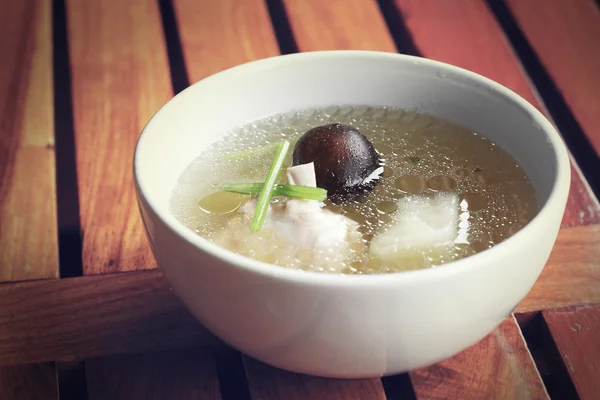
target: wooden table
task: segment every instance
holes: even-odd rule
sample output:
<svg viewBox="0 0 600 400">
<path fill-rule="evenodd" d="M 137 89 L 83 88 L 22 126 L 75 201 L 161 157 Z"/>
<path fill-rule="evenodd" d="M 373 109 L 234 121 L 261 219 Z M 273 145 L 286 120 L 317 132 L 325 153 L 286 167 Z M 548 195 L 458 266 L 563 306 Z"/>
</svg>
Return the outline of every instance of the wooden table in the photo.
<svg viewBox="0 0 600 400">
<path fill-rule="evenodd" d="M 594 0 L 328 0 L 101 0 L 17 0 L 0 2 L 0 282 L 0 399 L 411 399 L 599 399 L 600 385 L 600 177 L 600 7 Z M 385 379 L 346 381 L 300 376 L 263 365 L 223 345 L 203 329 L 180 304 L 163 279 L 147 245 L 134 196 L 131 167 L 134 144 L 147 119 L 175 93 L 210 74 L 250 60 L 292 52 L 326 49 L 367 49 L 414 54 L 455 64 L 492 78 L 522 95 L 554 121 L 572 152 L 573 180 L 563 226 L 550 261 L 528 296 L 502 325 L 478 344 L 438 365 Z"/>
</svg>

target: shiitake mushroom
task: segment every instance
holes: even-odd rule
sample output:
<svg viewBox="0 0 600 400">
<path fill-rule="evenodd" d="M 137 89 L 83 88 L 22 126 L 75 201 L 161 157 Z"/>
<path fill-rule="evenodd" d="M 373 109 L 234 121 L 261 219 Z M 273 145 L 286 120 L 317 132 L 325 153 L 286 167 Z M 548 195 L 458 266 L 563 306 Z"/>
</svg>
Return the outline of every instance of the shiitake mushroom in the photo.
<svg viewBox="0 0 600 400">
<path fill-rule="evenodd" d="M 313 128 L 306 132 L 298 141 L 294 148 L 293 155 L 293 165 L 297 165 L 314 162 L 317 186 L 326 189 L 328 193 L 328 199 L 334 203 L 339 203 L 353 199 L 372 190 L 378 182 L 379 176 L 372 176 L 375 171 L 383 166 L 383 161 L 371 142 L 361 133 L 356 129 L 350 126 L 339 124 L 331 124 Z"/>
</svg>

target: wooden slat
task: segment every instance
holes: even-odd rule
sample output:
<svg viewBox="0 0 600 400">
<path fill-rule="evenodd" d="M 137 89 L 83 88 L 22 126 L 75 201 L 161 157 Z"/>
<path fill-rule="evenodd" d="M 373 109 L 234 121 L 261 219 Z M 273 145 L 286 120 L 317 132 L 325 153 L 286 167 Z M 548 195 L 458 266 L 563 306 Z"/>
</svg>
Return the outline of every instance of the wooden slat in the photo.
<svg viewBox="0 0 600 400">
<path fill-rule="evenodd" d="M 214 346 L 221 344 L 198 323 L 184 308 L 158 270 L 63 279 L 0 285 L 0 364 L 41 362 L 45 361 L 82 359 L 94 356 L 196 345 Z M 547 266 L 528 296 L 517 308 L 517 312 L 536 311 L 568 305 L 600 302 L 600 267 L 599 260 L 600 225 L 562 229 Z"/>
<path fill-rule="evenodd" d="M 537 281 L 527 296 L 517 307 L 516 312 L 523 312 L 534 311 L 580 304 L 591 304 L 600 302 L 600 246 L 600 224 L 591 226 L 570 228 L 561 230 L 554 249 L 548 262 Z"/>
<path fill-rule="evenodd" d="M 58 259 L 55 181 L 52 63 L 51 20 L 50 2 L 42 0 L 30 0 L 11 2 L 0 2 L 0 252 L 0 281 L 12 281 L 32 279 L 53 278 L 58 276 Z"/>
<path fill-rule="evenodd" d="M 411 372 L 410 376 L 418 399 L 434 400 L 439 399 L 524 399 L 549 399 L 548 395 L 515 319 L 511 316 L 504 321 L 497 329 L 477 344 L 453 357 L 433 366 Z"/>
<path fill-rule="evenodd" d="M 586 400 L 597 399 L 600 392 L 600 304 L 595 305 L 581 306 L 563 309 L 544 311 L 543 316 L 561 355 L 563 361 L 581 399 Z"/>
<path fill-rule="evenodd" d="M 57 378 L 54 363 L 44 363 L 35 365 L 20 365 L 0 368 L 0 399 L 5 400 L 58 400 L 58 393 Z"/>
<path fill-rule="evenodd" d="M 245 62 L 278 55 L 279 51 L 264 0 L 248 0 L 242 1 L 232 0 L 210 1 L 182 0 L 174 0 L 174 5 L 186 67 L 191 82 L 195 82 L 209 75 Z"/>
<path fill-rule="evenodd" d="M 351 49 L 356 50 L 374 50 L 395 52 L 396 48 L 375 0 L 331 0 L 327 1 L 315 0 L 284 0 L 290 24 L 300 51 L 333 50 Z"/>
<path fill-rule="evenodd" d="M 155 268 L 155 262 L 147 243 L 135 199 L 132 172 L 132 159 L 135 143 L 143 127 L 154 112 L 172 96 L 166 51 L 158 5 L 155 0 L 133 0 L 129 1 L 109 0 L 98 1 L 68 0 L 67 4 L 75 132 L 76 136 L 78 179 L 83 240 L 83 270 L 87 274 Z"/>
<path fill-rule="evenodd" d="M 90 400 L 99 400 L 110 399 L 115 400 L 146 399 L 159 400 L 192 399 L 221 400 L 214 359 L 211 354 L 199 349 L 179 349 L 181 350 L 146 354 L 137 354 L 93 359 L 86 361 L 86 368 L 88 379 L 88 392 Z"/>
<path fill-rule="evenodd" d="M 52 64 L 51 4 L 44 0 L 26 0 L 14 2 L 0 2 L 0 281 L 16 281 L 32 279 L 54 278 L 58 277 L 58 256 L 54 137 Z M 0 367 L 0 399 L 59 399 L 54 364 L 49 364 L 6 366 Z"/>
<path fill-rule="evenodd" d="M 505 38 L 501 29 L 483 1 L 450 1 L 422 0 L 395 0 L 413 37 L 414 42 L 423 56 L 456 65 L 473 71 L 488 77 L 510 88 L 540 109 L 540 105 L 525 76 L 516 57 Z M 578 169 L 574 168 L 572 172 L 572 182 L 570 194 L 563 222 L 563 227 L 590 224 L 600 222 L 600 208 L 597 201 L 587 186 Z"/>
<path fill-rule="evenodd" d="M 600 156 L 600 98 L 598 94 L 600 90 L 600 53 L 599 49 L 600 37 L 600 7 L 592 0 L 532 0 L 526 1 L 508 0 L 509 6 L 535 51 L 560 90 L 575 116 Z"/>
<path fill-rule="evenodd" d="M 236 1 L 232 0 L 208 1 L 176 0 L 173 4 L 184 58 L 190 82 L 194 82 L 219 71 L 254 59 L 277 55 L 278 49 L 264 2 L 260 0 Z M 213 362 L 194 360 L 195 355 L 180 352 L 177 356 L 169 353 L 149 356 L 126 356 L 95 360 L 88 362 L 89 391 L 91 399 L 120 398 L 124 399 L 137 398 L 200 398 L 215 399 L 220 398 Z M 118 33 L 120 39 L 136 46 L 139 40 L 144 39 L 137 55 L 141 57 L 148 52 L 164 51 L 163 45 L 153 50 L 155 44 L 163 39 L 155 35 L 159 29 L 157 22 L 147 24 L 142 15 L 134 14 L 139 17 L 137 29 L 144 27 L 148 32 L 149 38 L 138 37 L 134 29 Z M 164 59 L 162 57 L 157 67 L 139 65 L 148 78 L 162 74 L 160 78 L 167 76 L 162 68 Z M 190 320 L 185 323 L 189 325 L 188 333 L 181 336 L 188 340 L 201 328 Z M 111 13 L 109 22 L 116 24 L 125 24 L 127 20 Z M 120 6 L 118 1 L 111 1 L 109 6 L 118 14 Z M 84 268 L 89 272 L 91 260 L 84 253 Z M 106 229 L 116 225 L 117 220 L 113 219 L 105 224 Z M 145 249 L 145 243 L 138 239 L 132 244 Z M 121 256 L 122 269 L 131 269 L 129 265 L 123 264 L 126 256 Z M 92 192 L 89 200 L 96 200 L 101 193 Z M 104 69 L 108 75 L 117 65 L 112 65 Z M 157 21 L 155 7 L 152 7 L 152 21 Z M 107 254 L 99 262 L 116 258 Z M 153 313 L 153 306 L 143 306 L 147 312 Z M 132 71 L 130 76 L 123 74 L 123 79 L 129 79 L 137 73 Z M 114 52 L 107 43 L 103 51 Z M 126 149 L 132 149 L 133 142 L 128 142 Z M 135 139 L 137 132 L 132 132 L 131 139 Z M 144 261 L 150 253 L 144 252 Z M 127 156 L 127 169 L 131 165 Z"/>
<path fill-rule="evenodd" d="M 380 379 L 348 380 L 327 379 L 292 373 L 271 367 L 258 361 L 245 357 L 244 362 L 251 394 L 253 400 L 277 400 L 281 399 L 292 400 L 314 399 L 325 400 L 341 399 L 348 400 L 360 400 L 364 399 L 375 400 L 385 400 L 385 395 L 382 384 Z"/>
<path fill-rule="evenodd" d="M 214 345 L 216 341 L 184 308 L 173 294 L 158 270 L 129 273 L 121 273 L 56 280 L 49 280 L 0 285 L 0 365 L 7 364 L 60 360 L 65 361 L 89 358 L 95 356 L 197 345 Z"/>
</svg>

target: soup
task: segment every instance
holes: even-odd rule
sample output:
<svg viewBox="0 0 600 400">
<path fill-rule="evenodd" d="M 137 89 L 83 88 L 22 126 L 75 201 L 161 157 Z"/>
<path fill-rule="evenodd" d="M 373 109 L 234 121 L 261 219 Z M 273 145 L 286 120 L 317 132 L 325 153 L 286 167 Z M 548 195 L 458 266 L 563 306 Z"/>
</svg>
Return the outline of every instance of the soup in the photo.
<svg viewBox="0 0 600 400">
<path fill-rule="evenodd" d="M 534 191 L 524 171 L 509 154 L 484 136 L 443 120 L 414 111 L 364 106 L 332 106 L 319 109 L 310 109 L 273 116 L 238 127 L 210 146 L 183 172 L 172 194 L 170 208 L 176 218 L 203 237 L 239 254 L 283 267 L 323 272 L 355 274 L 385 273 L 434 267 L 475 254 L 502 242 L 527 224 L 538 211 Z"/>
</svg>

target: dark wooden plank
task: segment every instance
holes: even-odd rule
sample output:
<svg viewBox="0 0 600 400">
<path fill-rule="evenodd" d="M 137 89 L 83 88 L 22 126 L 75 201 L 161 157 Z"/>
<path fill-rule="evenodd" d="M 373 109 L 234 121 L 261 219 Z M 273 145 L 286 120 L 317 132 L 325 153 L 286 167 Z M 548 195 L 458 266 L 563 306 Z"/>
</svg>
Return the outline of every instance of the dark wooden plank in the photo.
<svg viewBox="0 0 600 400">
<path fill-rule="evenodd" d="M 579 306 L 569 308 L 544 311 L 543 316 L 561 355 L 563 361 L 581 399 L 586 400 L 597 399 L 600 392 L 600 304 L 595 305 Z"/>
<path fill-rule="evenodd" d="M 58 257 L 55 172 L 52 66 L 51 3 L 44 0 L 24 0 L 13 2 L 0 2 L 0 276 L 0 281 L 16 281 L 33 279 L 54 278 L 58 276 Z M 50 363 L 36 365 L 0 366 L 0 399 L 58 399 L 58 390 L 54 365 Z"/>
<path fill-rule="evenodd" d="M 169 70 L 161 21 L 157 2 L 152 0 L 105 1 L 67 0 L 69 43 L 72 77 L 72 88 L 81 220 L 83 232 L 83 269 L 85 274 L 90 274 L 155 268 L 155 261 L 148 246 L 135 199 L 131 164 L 135 143 L 143 127 L 154 112 L 172 96 Z"/>
<path fill-rule="evenodd" d="M 194 319 L 173 294 L 158 270 L 132 273 L 120 273 L 95 276 L 0 285 L 0 364 L 10 364 L 59 360 L 64 361 L 79 360 L 95 356 L 199 345 L 213 345 L 218 342 Z"/>
<path fill-rule="evenodd" d="M 86 361 L 86 369 L 88 377 L 88 392 L 90 400 L 99 400 L 110 399 L 114 400 L 147 399 L 159 400 L 196 399 L 217 400 L 221 399 L 214 359 L 210 353 L 199 349 L 181 349 L 165 352 L 142 354 L 136 354 L 93 359 Z"/>
<path fill-rule="evenodd" d="M 385 400 L 385 395 L 381 381 L 377 379 L 351 380 L 328 379 L 292 373 L 271 367 L 258 361 L 245 357 L 244 361 L 250 389 L 253 400 L 277 400 L 281 399 L 294 400 L 312 399 L 327 400 L 332 399 L 355 400 L 369 399 L 376 400 Z"/>
<path fill-rule="evenodd" d="M 509 0 L 508 5 L 534 49 L 561 92 L 596 151 L 600 156 L 600 121 L 598 117 L 600 110 L 600 73 L 600 52 L 598 48 L 600 41 L 600 8 L 591 0 L 531 0 L 527 1 Z"/>
<path fill-rule="evenodd" d="M 600 225 L 592 225 L 592 226 L 563 229 L 559 232 L 559 237 L 548 262 L 537 281 L 523 301 L 517 307 L 516 312 L 523 312 L 534 311 L 580 304 L 591 304 L 600 302 L 600 255 Z"/>
<path fill-rule="evenodd" d="M 504 321 L 496 330 L 475 345 L 453 357 L 430 367 L 410 372 L 411 379 L 418 399 L 518 399 L 549 399 L 548 395 L 515 319 L 511 316 Z"/>
<path fill-rule="evenodd" d="M 43 0 L 11 1 L 0 2 L 0 225 L 0 282 L 33 279 L 58 277 L 58 256 L 56 206 L 53 102 L 51 23 L 51 3 Z"/>
<path fill-rule="evenodd" d="M 501 29 L 483 1 L 457 1 L 453 2 L 430 0 L 395 0 L 396 5 L 401 12 L 416 44 L 423 56 L 456 65 L 473 71 L 493 79 L 511 89 L 543 111 L 535 93 L 532 89 L 515 55 L 505 38 Z M 600 207 L 597 200 L 591 192 L 575 163 L 573 163 L 571 191 L 563 221 L 563 227 L 600 223 Z"/>
<path fill-rule="evenodd" d="M 221 344 L 194 319 L 175 296 L 159 271 L 153 270 L 54 280 L 0 284 L 0 364 L 27 363 L 57 360 L 83 359 L 94 356 L 196 345 L 217 345 Z M 548 264 L 529 294 L 517 308 L 518 312 L 536 311 L 576 304 L 600 303 L 600 270 L 599 257 L 600 225 L 562 229 Z"/>
<path fill-rule="evenodd" d="M 0 368 L 0 399 L 5 400 L 58 400 L 58 393 L 57 378 L 54 363 L 43 363 L 35 365 L 19 365 Z"/>
<path fill-rule="evenodd" d="M 181 40 L 181 44 L 190 82 L 195 82 L 205 77 L 230 67 L 249 61 L 278 55 L 279 51 L 276 39 L 271 24 L 265 2 L 261 0 L 248 0 L 242 1 L 230 0 L 212 1 L 174 0 L 174 6 Z"/>
<path fill-rule="evenodd" d="M 300 51 L 333 50 L 351 49 L 356 50 L 374 50 L 395 52 L 396 48 L 375 0 L 331 0 L 327 1 L 315 0 L 283 0 L 286 7 L 290 24 Z"/>
</svg>

